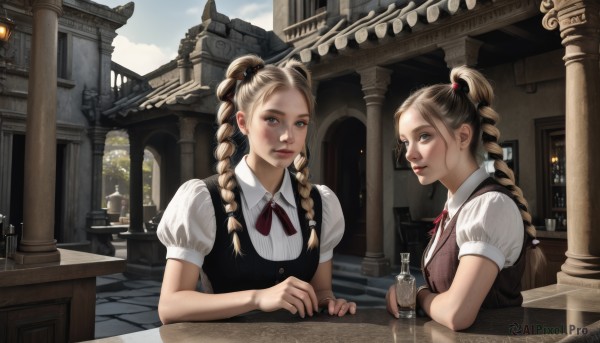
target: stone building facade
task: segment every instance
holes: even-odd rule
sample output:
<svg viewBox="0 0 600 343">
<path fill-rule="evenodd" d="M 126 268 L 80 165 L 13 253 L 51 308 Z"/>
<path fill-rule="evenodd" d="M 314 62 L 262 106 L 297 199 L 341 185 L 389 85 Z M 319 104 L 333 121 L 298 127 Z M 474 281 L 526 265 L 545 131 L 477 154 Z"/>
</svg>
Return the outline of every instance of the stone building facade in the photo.
<svg viewBox="0 0 600 343">
<path fill-rule="evenodd" d="M 118 28 L 124 25 L 133 13 L 133 3 L 112 9 L 88 0 L 64 0 L 58 22 L 57 56 L 56 167 L 56 183 L 54 236 L 60 244 L 86 241 L 86 226 L 95 209 L 99 209 L 99 196 L 94 194 L 93 180 L 101 176 L 93 171 L 93 156 L 102 158 L 104 139 L 100 128 L 102 124 L 101 111 L 111 106 L 113 99 L 111 88 L 111 68 L 112 42 Z M 15 21 L 16 27 L 10 41 L 1 47 L 2 75 L 0 97 L 0 213 L 7 215 L 9 221 L 18 227 L 23 220 L 23 203 L 25 139 L 30 71 L 30 56 L 32 48 L 32 32 L 33 18 L 29 1 L 9 0 L 2 3 L 7 15 Z M 39 175 L 48 174 L 48 170 L 38 170 Z"/>
</svg>

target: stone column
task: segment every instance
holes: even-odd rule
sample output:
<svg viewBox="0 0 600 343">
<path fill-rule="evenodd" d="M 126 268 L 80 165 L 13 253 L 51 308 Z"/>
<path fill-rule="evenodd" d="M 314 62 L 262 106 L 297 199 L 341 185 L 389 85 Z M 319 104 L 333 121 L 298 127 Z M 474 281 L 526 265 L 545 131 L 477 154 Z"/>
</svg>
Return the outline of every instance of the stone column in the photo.
<svg viewBox="0 0 600 343">
<path fill-rule="evenodd" d="M 366 255 L 362 263 L 362 273 L 371 276 L 381 276 L 387 274 L 389 270 L 389 261 L 383 254 L 383 169 L 382 121 L 382 115 L 381 110 L 392 71 L 378 66 L 374 66 L 357 70 L 360 76 L 367 112 L 366 137 L 366 215 L 367 229 L 366 233 L 367 243 Z"/>
<path fill-rule="evenodd" d="M 99 78 L 98 82 L 99 104 L 100 111 L 104 111 L 112 106 L 113 98 L 113 90 L 111 86 L 111 68 L 112 54 L 114 50 L 112 43 L 117 34 L 112 30 L 101 29 L 98 29 L 98 34 L 100 42 L 99 47 L 99 69 L 98 74 Z M 99 114 L 96 119 L 98 126 L 101 114 Z"/>
<path fill-rule="evenodd" d="M 183 183 L 193 178 L 194 178 L 194 146 L 196 141 L 194 136 L 197 123 L 198 123 L 198 119 L 193 117 L 186 117 L 184 116 L 179 118 L 179 123 L 180 139 L 178 142 L 180 146 L 180 153 L 181 157 L 180 164 L 181 169 L 180 174 L 181 179 L 179 183 Z"/>
<path fill-rule="evenodd" d="M 21 243 L 15 256 L 16 263 L 25 264 L 55 262 L 60 260 L 60 255 L 56 247 L 56 242 L 54 238 L 55 208 L 56 148 L 57 75 L 57 44 L 58 18 L 62 13 L 62 0 L 36 0 L 31 2 L 33 17 L 33 29 L 31 41 L 31 56 L 28 85 L 28 104 L 27 109 L 24 186 L 24 224 Z"/>
<path fill-rule="evenodd" d="M 600 288 L 600 245 L 596 243 L 600 241 L 600 165 L 600 136 L 600 103 L 598 96 L 600 89 L 599 51 L 600 31 L 600 5 L 597 0 L 543 0 L 540 9 L 546 14 L 542 23 L 546 29 L 552 30 L 558 27 L 561 33 L 562 43 L 565 48 L 566 84 L 566 154 L 567 176 L 566 184 L 568 217 L 568 248 L 566 253 L 567 259 L 557 276 L 557 283 Z"/>
<path fill-rule="evenodd" d="M 464 65 L 469 66 L 476 66 L 478 59 L 478 55 L 482 42 L 466 36 L 446 41 L 443 43 L 437 45 L 444 50 L 445 58 L 448 68 L 452 69 L 452 68 Z"/>
<path fill-rule="evenodd" d="M 131 129 L 129 130 L 130 146 L 130 195 L 129 203 L 130 217 L 129 232 L 144 232 L 143 223 L 143 162 L 144 148 L 141 136 Z"/>
<path fill-rule="evenodd" d="M 102 174 L 103 160 L 106 136 L 109 130 L 108 128 L 98 126 L 89 127 L 89 135 L 92 141 L 93 148 L 92 153 L 92 193 L 91 210 L 87 215 L 87 226 L 98 225 L 108 225 L 108 220 L 107 215 L 105 210 L 102 210 Z"/>
</svg>

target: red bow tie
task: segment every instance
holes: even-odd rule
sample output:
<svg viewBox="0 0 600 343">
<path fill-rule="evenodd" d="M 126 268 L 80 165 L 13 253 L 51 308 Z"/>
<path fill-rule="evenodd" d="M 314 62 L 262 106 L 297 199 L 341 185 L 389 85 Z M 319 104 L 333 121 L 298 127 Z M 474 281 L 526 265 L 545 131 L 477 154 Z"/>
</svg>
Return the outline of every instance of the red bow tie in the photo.
<svg viewBox="0 0 600 343">
<path fill-rule="evenodd" d="M 282 223 L 285 233 L 289 236 L 293 235 L 297 232 L 283 208 L 273 201 L 271 199 L 265 206 L 258 217 L 255 224 L 258 231 L 265 236 L 269 235 L 271 227 L 272 219 L 272 213 L 274 212 Z"/>
<path fill-rule="evenodd" d="M 433 222 L 434 226 L 429 232 L 431 236 L 435 236 L 436 233 L 438 228 L 441 226 L 448 215 L 448 212 L 445 208 L 436 218 Z"/>
</svg>

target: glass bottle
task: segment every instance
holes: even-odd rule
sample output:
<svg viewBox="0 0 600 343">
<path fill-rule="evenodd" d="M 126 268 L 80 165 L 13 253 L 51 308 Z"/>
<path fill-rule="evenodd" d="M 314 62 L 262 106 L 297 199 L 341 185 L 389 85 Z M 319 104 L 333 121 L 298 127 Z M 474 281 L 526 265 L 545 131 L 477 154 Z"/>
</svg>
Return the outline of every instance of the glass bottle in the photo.
<svg viewBox="0 0 600 343">
<path fill-rule="evenodd" d="M 415 277 L 410 274 L 409 264 L 410 260 L 410 253 L 401 253 L 401 269 L 400 274 L 397 275 L 395 283 L 396 297 L 399 308 L 399 318 L 413 318 L 417 315 L 415 314 L 416 302 L 416 282 Z"/>
</svg>

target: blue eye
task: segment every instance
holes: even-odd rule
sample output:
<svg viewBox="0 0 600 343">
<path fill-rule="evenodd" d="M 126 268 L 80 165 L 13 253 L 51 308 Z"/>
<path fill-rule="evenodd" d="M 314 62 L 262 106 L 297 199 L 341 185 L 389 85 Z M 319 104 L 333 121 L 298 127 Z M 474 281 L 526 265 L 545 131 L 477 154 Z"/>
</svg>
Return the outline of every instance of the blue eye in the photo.
<svg viewBox="0 0 600 343">
<path fill-rule="evenodd" d="M 425 133 L 424 133 L 419 136 L 419 140 L 424 141 L 428 140 L 431 136 L 429 134 Z"/>
<path fill-rule="evenodd" d="M 266 120 L 265 121 L 269 124 L 275 124 L 279 121 L 274 117 L 268 117 L 264 119 Z"/>
<path fill-rule="evenodd" d="M 298 121 L 297 123 L 296 121 L 296 126 L 301 128 L 307 126 L 308 124 L 308 122 L 304 121 Z"/>
<path fill-rule="evenodd" d="M 400 145 L 404 146 L 405 148 L 408 147 L 409 143 L 408 141 L 400 141 Z"/>
</svg>

